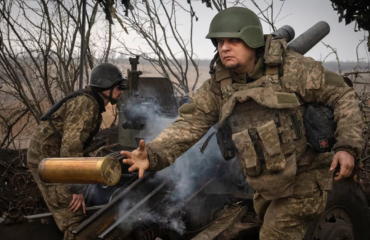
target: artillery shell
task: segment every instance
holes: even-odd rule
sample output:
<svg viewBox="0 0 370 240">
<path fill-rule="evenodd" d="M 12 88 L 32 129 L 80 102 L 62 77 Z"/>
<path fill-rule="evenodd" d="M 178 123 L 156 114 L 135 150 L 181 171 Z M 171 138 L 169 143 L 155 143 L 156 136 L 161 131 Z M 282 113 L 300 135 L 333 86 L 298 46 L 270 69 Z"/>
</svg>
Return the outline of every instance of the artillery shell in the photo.
<svg viewBox="0 0 370 240">
<path fill-rule="evenodd" d="M 115 185 L 119 180 L 121 176 L 121 167 L 119 161 L 113 157 L 109 156 L 107 157 L 99 157 L 77 158 L 46 158 L 41 161 L 38 168 L 38 173 L 41 180 L 47 183 L 58 183 L 81 184 L 103 184 L 109 186 Z"/>
</svg>

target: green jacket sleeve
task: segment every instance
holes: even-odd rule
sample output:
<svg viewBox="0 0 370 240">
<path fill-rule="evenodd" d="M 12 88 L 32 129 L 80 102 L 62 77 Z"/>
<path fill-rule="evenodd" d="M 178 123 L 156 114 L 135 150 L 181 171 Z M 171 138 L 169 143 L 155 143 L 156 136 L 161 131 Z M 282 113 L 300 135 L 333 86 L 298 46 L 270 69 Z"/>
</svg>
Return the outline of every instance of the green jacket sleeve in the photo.
<svg viewBox="0 0 370 240">
<path fill-rule="evenodd" d="M 337 129 L 335 133 L 336 143 L 332 149 L 336 152 L 342 150 L 346 151 L 356 157 L 360 157 L 363 139 L 362 138 L 362 130 L 364 125 L 359 105 L 359 101 L 353 88 L 346 85 L 343 78 L 339 75 L 323 68 L 321 62 L 317 62 L 310 58 L 303 57 L 295 53 L 289 53 L 285 59 L 284 69 L 283 86 L 295 93 L 305 102 L 309 103 L 316 102 L 322 103 L 333 108 L 335 120 L 337 124 Z"/>
<path fill-rule="evenodd" d="M 199 139 L 203 137 L 210 127 L 214 125 L 218 120 L 221 101 L 221 97 L 215 94 L 210 90 L 212 82 L 212 80 L 208 80 L 199 88 L 189 95 L 191 102 L 188 104 L 184 104 L 179 110 L 179 117 L 173 124 L 169 126 L 152 141 L 146 145 L 150 164 L 148 171 L 158 171 L 174 163 L 176 159 L 180 156 L 196 143 Z"/>
</svg>

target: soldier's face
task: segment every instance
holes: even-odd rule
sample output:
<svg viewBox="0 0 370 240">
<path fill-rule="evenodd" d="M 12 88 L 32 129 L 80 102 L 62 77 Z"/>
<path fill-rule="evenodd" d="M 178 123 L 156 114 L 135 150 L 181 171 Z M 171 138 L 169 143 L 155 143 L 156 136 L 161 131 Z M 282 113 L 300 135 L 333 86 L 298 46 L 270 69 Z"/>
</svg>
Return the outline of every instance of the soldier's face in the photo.
<svg viewBox="0 0 370 240">
<path fill-rule="evenodd" d="M 123 92 L 123 91 L 119 86 L 115 86 L 112 91 L 112 98 L 116 100 L 120 97 Z M 102 92 L 103 93 L 107 96 L 110 96 L 111 89 L 109 89 Z M 109 102 L 109 98 L 108 100 L 106 97 L 103 97 L 104 103 L 106 107 Z"/>
<path fill-rule="evenodd" d="M 116 86 L 115 86 L 114 90 L 113 88 L 112 97 L 117 100 L 118 100 L 118 99 L 121 95 L 123 93 L 123 89 L 122 91 L 118 85 Z"/>
<path fill-rule="evenodd" d="M 218 49 L 220 58 L 224 66 L 229 69 L 238 74 L 249 73 L 253 71 L 255 63 L 255 49 L 248 47 L 241 39 L 235 38 L 218 38 Z"/>
</svg>

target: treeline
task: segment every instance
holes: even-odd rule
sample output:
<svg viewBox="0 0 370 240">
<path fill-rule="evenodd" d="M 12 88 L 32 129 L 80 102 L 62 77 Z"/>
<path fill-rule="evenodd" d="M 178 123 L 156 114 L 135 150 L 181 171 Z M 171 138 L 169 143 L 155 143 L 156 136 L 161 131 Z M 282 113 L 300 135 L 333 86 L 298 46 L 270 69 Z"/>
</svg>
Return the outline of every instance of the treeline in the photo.
<svg viewBox="0 0 370 240">
<path fill-rule="evenodd" d="M 340 63 L 340 67 L 342 72 L 347 72 L 351 71 L 357 66 L 357 62 L 355 61 L 343 61 L 341 62 Z M 338 72 L 338 63 L 335 61 L 329 61 L 323 63 L 324 68 L 334 72 Z M 194 61 L 199 65 L 197 66 L 209 66 L 211 61 L 211 59 L 198 59 Z M 356 68 L 363 70 L 369 70 L 370 68 L 370 62 L 359 62 L 358 67 Z M 120 57 L 118 58 L 113 58 L 109 60 L 116 63 L 128 63 L 128 57 Z M 140 64 L 146 65 L 151 63 L 150 62 L 144 59 L 140 59 Z M 185 62 L 185 60 L 183 59 L 178 59 L 179 62 Z"/>
<path fill-rule="evenodd" d="M 349 72 L 353 70 L 357 65 L 357 62 L 353 61 L 346 61 L 344 62 L 340 62 L 340 67 L 342 72 Z M 338 72 L 338 63 L 335 61 L 332 61 L 328 62 L 324 62 L 323 66 L 327 69 L 334 72 Z M 359 66 L 358 69 L 364 70 L 368 70 L 370 69 L 369 65 L 370 66 L 369 62 L 359 62 Z"/>
</svg>

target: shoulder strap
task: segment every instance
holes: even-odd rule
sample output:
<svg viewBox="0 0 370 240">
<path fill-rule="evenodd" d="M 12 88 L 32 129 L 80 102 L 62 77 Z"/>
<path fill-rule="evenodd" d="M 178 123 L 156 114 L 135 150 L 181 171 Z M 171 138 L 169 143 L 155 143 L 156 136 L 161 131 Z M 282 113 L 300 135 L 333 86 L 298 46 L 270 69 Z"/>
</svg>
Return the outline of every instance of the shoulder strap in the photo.
<svg viewBox="0 0 370 240">
<path fill-rule="evenodd" d="M 91 143 L 93 139 L 97 134 L 99 132 L 102 121 L 102 115 L 99 111 L 98 118 L 98 120 L 96 125 L 94 129 L 90 134 L 87 140 L 85 141 L 84 145 L 84 149 L 86 149 Z"/>
<path fill-rule="evenodd" d="M 224 67 L 223 66 L 219 58 L 218 52 L 213 59 L 211 64 L 210 67 L 211 70 L 210 73 L 212 81 L 211 86 L 211 91 L 212 91 L 216 94 L 221 96 L 224 98 L 225 93 L 225 89 L 232 85 L 232 76 L 229 70 Z M 215 61 L 216 65 L 214 66 Z"/>
<path fill-rule="evenodd" d="M 68 95 L 58 102 L 51 107 L 45 114 L 41 116 L 40 120 L 43 121 L 45 121 L 51 119 L 52 114 L 54 113 L 68 100 L 82 94 L 86 92 L 83 88 L 82 90 L 76 91 Z"/>
<path fill-rule="evenodd" d="M 282 87 L 280 82 L 279 77 L 281 77 L 283 73 L 282 69 L 283 58 L 285 57 L 286 49 L 286 42 L 285 38 L 275 37 L 268 35 L 266 39 L 265 54 L 264 53 L 265 69 L 265 73 L 267 84 L 271 86 L 277 91 L 281 91 Z"/>
<path fill-rule="evenodd" d="M 271 35 L 268 35 L 266 39 L 265 52 L 264 57 L 266 69 L 265 70 L 265 74 L 268 75 L 278 75 L 279 73 L 279 67 L 281 66 L 283 57 L 284 57 L 286 50 L 286 40 L 283 38 L 276 37 L 274 38 L 273 39 Z"/>
<path fill-rule="evenodd" d="M 60 139 L 62 138 L 61 134 L 57 129 L 53 123 L 51 119 L 52 114 L 56 112 L 66 101 L 77 96 L 81 94 L 85 90 L 79 90 L 68 95 L 64 98 L 52 106 L 45 114 L 41 116 L 40 120 L 43 121 L 48 121 L 53 130 L 54 134 L 56 134 Z"/>
<path fill-rule="evenodd" d="M 52 106 L 40 119 L 42 121 L 48 121 L 52 127 L 55 134 L 60 138 L 62 138 L 61 134 L 56 128 L 51 119 L 52 114 L 56 112 L 62 105 L 70 99 L 74 98 L 80 95 L 84 95 L 95 101 L 98 104 L 92 92 L 86 91 L 85 89 L 81 89 L 81 90 L 76 91 L 68 95 L 64 98 Z M 84 148 L 86 148 L 91 142 L 94 137 L 98 132 L 100 130 L 100 126 L 102 121 L 102 117 L 99 113 L 97 124 L 94 130 L 90 133 L 89 137 L 84 144 Z"/>
</svg>

